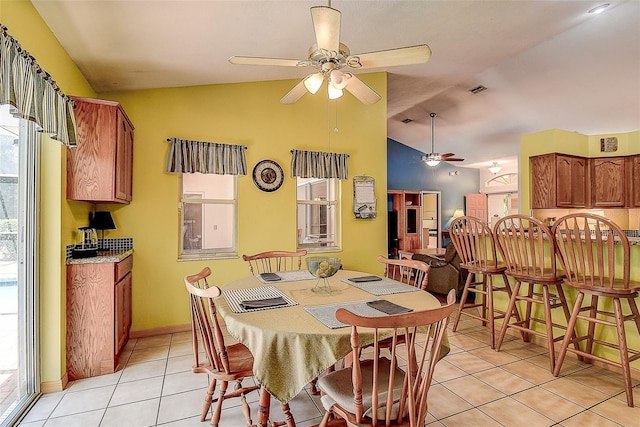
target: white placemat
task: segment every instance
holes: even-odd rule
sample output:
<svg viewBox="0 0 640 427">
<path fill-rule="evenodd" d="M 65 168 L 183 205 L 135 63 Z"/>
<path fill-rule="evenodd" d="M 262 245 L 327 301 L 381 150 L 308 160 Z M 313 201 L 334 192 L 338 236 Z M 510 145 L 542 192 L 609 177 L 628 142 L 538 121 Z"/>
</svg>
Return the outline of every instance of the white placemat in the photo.
<svg viewBox="0 0 640 427">
<path fill-rule="evenodd" d="M 337 303 L 322 305 L 304 307 L 304 310 L 326 326 L 332 329 L 335 329 L 349 326 L 337 320 L 335 316 L 336 311 L 340 308 L 344 308 L 354 313 L 362 316 L 373 317 L 386 316 L 386 314 L 366 304 L 369 300 L 361 300 L 363 301 L 358 301 L 343 303 Z"/>
<path fill-rule="evenodd" d="M 294 306 L 299 304 L 274 286 L 268 286 L 266 287 L 262 287 L 238 289 L 224 290 L 222 294 L 230 308 L 235 313 L 244 313 L 279 308 Z M 288 303 L 285 305 L 281 305 L 270 307 L 257 308 L 248 310 L 243 308 L 240 304 L 244 301 L 253 300 L 257 300 L 281 297 Z"/>
<path fill-rule="evenodd" d="M 308 270 L 298 270 L 296 271 L 274 272 L 281 277 L 281 280 L 276 281 L 277 283 L 299 281 L 316 279 Z M 267 281 L 261 278 L 260 275 L 256 275 L 256 278 L 261 282 L 267 284 L 271 284 L 275 281 Z"/>
<path fill-rule="evenodd" d="M 377 296 L 401 293 L 419 291 L 419 288 L 409 285 L 387 278 L 383 278 L 379 281 L 363 282 L 353 282 L 347 278 L 346 279 L 342 279 L 342 281 L 350 285 Z"/>
</svg>

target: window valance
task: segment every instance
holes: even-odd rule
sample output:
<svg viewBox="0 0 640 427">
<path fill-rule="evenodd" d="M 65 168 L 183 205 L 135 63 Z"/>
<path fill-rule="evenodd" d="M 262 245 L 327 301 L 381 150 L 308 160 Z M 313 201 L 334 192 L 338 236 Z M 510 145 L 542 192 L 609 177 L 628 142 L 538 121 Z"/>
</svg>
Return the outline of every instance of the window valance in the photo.
<svg viewBox="0 0 640 427">
<path fill-rule="evenodd" d="M 348 169 L 347 162 L 349 155 L 335 153 L 295 150 L 291 150 L 292 155 L 291 168 L 291 175 L 295 177 L 308 178 L 329 178 L 348 179 Z"/>
<path fill-rule="evenodd" d="M 74 105 L 72 100 L 62 92 L 50 75 L 39 66 L 34 57 L 24 50 L 16 40 L 7 33 L 7 28 L 0 24 L 0 104 L 9 104 L 13 106 L 12 113 L 17 117 L 35 122 L 39 126 L 38 130 L 47 133 L 52 138 L 59 141 L 68 146 L 76 146 L 76 125 L 73 111 Z"/>
<path fill-rule="evenodd" d="M 166 172 L 240 175 L 247 175 L 247 168 L 245 152 L 247 147 L 240 145 L 234 145 L 210 142 L 186 140 L 175 138 L 170 138 L 166 140 L 171 143 L 167 164 Z"/>
</svg>

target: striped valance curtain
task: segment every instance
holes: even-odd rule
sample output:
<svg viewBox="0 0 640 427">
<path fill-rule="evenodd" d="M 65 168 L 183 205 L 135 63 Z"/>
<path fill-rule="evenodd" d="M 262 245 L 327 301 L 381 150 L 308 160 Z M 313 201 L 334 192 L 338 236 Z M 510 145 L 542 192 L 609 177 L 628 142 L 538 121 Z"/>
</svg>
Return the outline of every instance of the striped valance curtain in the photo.
<svg viewBox="0 0 640 427">
<path fill-rule="evenodd" d="M 184 140 L 176 138 L 170 138 L 166 140 L 171 143 L 167 164 L 166 172 L 241 175 L 247 175 L 247 170 L 246 157 L 245 152 L 247 147 L 240 145 L 234 145 L 210 142 L 188 140 Z"/>
<path fill-rule="evenodd" d="M 72 100 L 62 92 L 50 75 L 39 66 L 34 57 L 24 50 L 16 40 L 7 33 L 8 29 L 0 24 L 0 104 L 9 104 L 13 106 L 12 114 L 17 117 L 35 122 L 39 126 L 38 130 L 47 133 L 52 138 L 70 146 L 76 146 L 76 125 L 73 110 L 74 105 Z"/>
<path fill-rule="evenodd" d="M 292 155 L 291 168 L 291 175 L 295 177 L 308 178 L 329 178 L 348 179 L 348 169 L 347 162 L 349 155 L 335 153 L 295 150 L 291 150 Z"/>
</svg>

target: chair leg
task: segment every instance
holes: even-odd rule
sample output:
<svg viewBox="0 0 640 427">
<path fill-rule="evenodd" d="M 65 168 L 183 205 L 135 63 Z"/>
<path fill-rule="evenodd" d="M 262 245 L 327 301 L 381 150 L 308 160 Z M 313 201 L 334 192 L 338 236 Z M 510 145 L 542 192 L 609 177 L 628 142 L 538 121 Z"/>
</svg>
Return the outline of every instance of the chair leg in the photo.
<svg viewBox="0 0 640 427">
<path fill-rule="evenodd" d="M 553 374 L 555 367 L 555 351 L 554 344 L 553 321 L 551 312 L 551 308 L 549 288 L 546 284 L 542 286 L 543 294 L 545 317 L 545 323 L 546 335 L 549 357 L 550 366 L 550 370 Z"/>
<path fill-rule="evenodd" d="M 485 297 L 487 301 L 488 311 L 488 315 L 490 338 L 490 344 L 492 349 L 495 349 L 495 317 L 494 312 L 493 289 L 493 284 L 492 275 L 488 274 L 490 275 L 485 275 L 485 287 L 486 293 Z"/>
<path fill-rule="evenodd" d="M 250 427 L 253 425 L 251 417 L 251 411 L 246 399 L 246 396 L 244 392 L 241 392 L 240 397 L 242 404 L 242 411 L 247 423 L 247 426 Z M 238 390 L 242 388 L 242 380 L 237 380 L 235 389 Z"/>
<path fill-rule="evenodd" d="M 206 416 L 211 406 L 213 399 L 213 394 L 215 390 L 216 384 L 216 380 L 212 379 L 209 385 L 203 406 L 201 417 L 200 421 L 202 422 L 206 420 Z"/>
<path fill-rule="evenodd" d="M 482 289 L 484 293 L 482 297 L 482 306 L 481 310 L 482 314 L 482 319 L 486 319 L 482 321 L 482 326 L 486 326 L 487 324 L 488 314 L 488 298 L 489 296 L 487 290 L 487 274 L 482 274 L 482 281 L 481 283 Z"/>
<path fill-rule="evenodd" d="M 526 305 L 525 312 L 525 316 L 523 326 L 527 329 L 531 330 L 531 320 L 532 306 L 532 302 L 535 285 L 534 283 L 528 283 L 527 286 L 528 286 L 527 295 L 528 299 Z"/>
<path fill-rule="evenodd" d="M 217 427 L 218 425 L 221 414 L 222 406 L 228 385 L 228 381 L 220 381 L 218 401 L 212 417 L 211 424 L 213 427 Z"/>
<path fill-rule="evenodd" d="M 627 400 L 628 407 L 634 407 L 630 366 L 629 355 L 624 326 L 624 315 L 622 311 L 621 303 L 619 298 L 614 298 L 613 300 L 616 324 L 618 336 L 620 353 Z"/>
<path fill-rule="evenodd" d="M 558 376 L 565 358 L 568 347 L 573 338 L 578 336 L 575 332 L 575 327 L 579 313 L 580 313 L 582 304 L 584 297 L 584 293 L 578 292 L 575 304 L 568 323 L 567 328 L 558 356 L 553 374 L 554 376 Z M 578 344 L 576 339 L 576 345 Z"/>
<path fill-rule="evenodd" d="M 560 300 L 565 317 L 567 323 L 569 323 L 571 315 L 563 288 L 561 284 L 557 284 L 556 287 L 558 296 Z M 576 333 L 574 331 L 572 338 L 573 343 L 576 350 L 580 351 Z M 577 357 L 579 361 L 584 361 L 584 357 L 577 353 Z"/>
<path fill-rule="evenodd" d="M 453 327 L 453 331 L 456 332 L 461 315 L 468 296 L 469 290 L 470 285 L 472 281 L 473 276 L 470 272 L 467 277 L 461 298 L 459 301 L 459 305 L 457 313 L 455 318 Z"/>
<path fill-rule="evenodd" d="M 522 283 L 517 279 L 506 311 L 501 330 L 498 340 L 496 344 L 496 351 L 499 351 L 503 341 L 506 334 L 506 331 L 509 325 L 509 322 L 513 312 L 514 312 L 516 300 L 521 284 Z"/>
<path fill-rule="evenodd" d="M 589 322 L 587 334 L 587 338 L 585 350 L 588 354 L 592 354 L 593 350 L 593 345 L 595 334 L 595 322 Z M 589 317 L 592 319 L 595 319 L 597 315 L 598 299 L 598 295 L 591 295 L 591 301 L 589 313 Z M 592 363 L 594 359 L 588 359 L 588 363 Z"/>
<path fill-rule="evenodd" d="M 507 274 L 502 273 L 502 276 L 504 284 L 504 288 L 510 301 L 513 293 Z M 513 313 L 510 313 L 510 317 L 512 315 L 516 318 L 516 323 L 520 323 L 522 320 L 519 314 L 517 305 L 514 305 Z M 520 332 L 524 342 L 528 342 L 528 334 L 524 331 L 521 330 Z M 507 317 L 505 311 L 505 318 Z"/>
</svg>

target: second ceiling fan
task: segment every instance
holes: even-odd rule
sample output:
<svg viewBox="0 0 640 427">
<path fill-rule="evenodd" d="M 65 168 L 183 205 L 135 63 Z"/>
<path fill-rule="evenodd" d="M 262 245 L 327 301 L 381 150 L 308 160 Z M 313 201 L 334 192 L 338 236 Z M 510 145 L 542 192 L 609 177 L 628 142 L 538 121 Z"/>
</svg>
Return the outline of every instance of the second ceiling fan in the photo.
<svg viewBox="0 0 640 427">
<path fill-rule="evenodd" d="M 318 92 L 324 81 L 328 80 L 328 95 L 330 99 L 336 99 L 343 95 L 343 89 L 348 91 L 364 104 L 374 104 L 380 100 L 381 96 L 351 72 L 342 70 L 354 70 L 416 64 L 427 62 L 431 55 L 431 50 L 426 44 L 351 55 L 348 47 L 340 41 L 340 31 L 341 11 L 331 8 L 331 0 L 328 6 L 311 7 L 311 12 L 316 42 L 309 50 L 308 59 L 289 59 L 237 56 L 233 56 L 228 59 L 232 64 L 249 65 L 262 65 L 300 67 L 314 67 L 317 71 L 308 75 L 288 92 L 279 102 L 286 104 L 296 103 L 306 92 L 314 94 Z"/>
<path fill-rule="evenodd" d="M 422 160 L 429 166 L 436 166 L 442 161 L 464 161 L 464 158 L 458 158 L 452 157 L 456 154 L 452 153 L 448 153 L 442 154 L 435 152 L 434 143 L 434 124 L 437 113 L 430 113 L 431 121 L 431 152 L 423 157 L 422 155 Z"/>
</svg>

